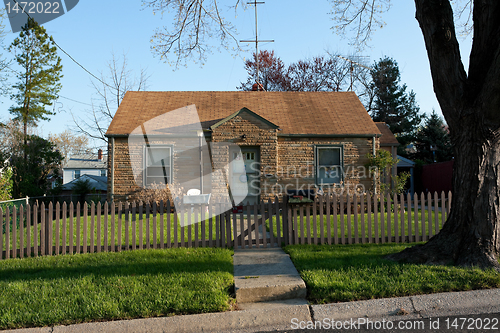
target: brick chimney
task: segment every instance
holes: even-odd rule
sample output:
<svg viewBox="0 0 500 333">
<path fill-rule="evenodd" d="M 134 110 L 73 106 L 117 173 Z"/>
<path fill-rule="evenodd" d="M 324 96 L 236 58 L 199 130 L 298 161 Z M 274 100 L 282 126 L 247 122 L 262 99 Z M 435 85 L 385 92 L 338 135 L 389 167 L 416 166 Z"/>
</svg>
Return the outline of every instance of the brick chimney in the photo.
<svg viewBox="0 0 500 333">
<path fill-rule="evenodd" d="M 102 161 L 102 149 L 99 149 L 98 152 L 98 160 L 101 161 Z"/>
</svg>

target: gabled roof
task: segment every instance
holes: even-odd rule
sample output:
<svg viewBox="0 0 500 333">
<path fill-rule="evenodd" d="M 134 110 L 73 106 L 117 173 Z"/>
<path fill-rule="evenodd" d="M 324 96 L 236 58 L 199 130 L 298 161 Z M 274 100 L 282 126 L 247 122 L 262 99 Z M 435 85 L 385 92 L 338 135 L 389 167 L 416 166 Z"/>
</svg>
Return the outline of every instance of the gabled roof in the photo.
<svg viewBox="0 0 500 333">
<path fill-rule="evenodd" d="M 266 124 L 275 129 L 277 129 L 280 127 L 273 123 L 253 112 L 245 107 L 240 110 L 225 118 L 213 125 L 209 127 L 212 130 L 225 123 L 231 119 L 244 113 L 251 115 L 251 116 L 256 118 Z"/>
<path fill-rule="evenodd" d="M 84 175 L 65 184 L 62 187 L 63 190 L 73 190 L 73 188 L 76 182 L 80 180 L 84 180 L 88 179 L 91 187 L 94 188 L 99 191 L 107 191 L 107 177 L 88 175 L 89 174 L 84 174 Z"/>
<path fill-rule="evenodd" d="M 375 122 L 376 125 L 382 134 L 380 138 L 380 146 L 398 146 L 400 145 L 397 139 L 392 132 L 389 127 L 385 122 Z"/>
<path fill-rule="evenodd" d="M 136 128 L 142 124 L 165 113 L 195 104 L 203 129 L 208 129 L 241 109 L 246 108 L 281 129 L 280 134 L 325 135 L 357 135 L 364 136 L 381 135 L 379 130 L 363 106 L 354 92 L 268 92 L 242 91 L 220 92 L 215 91 L 171 92 L 134 92 L 128 91 L 122 101 L 106 134 L 108 136 L 127 136 Z"/>
<path fill-rule="evenodd" d="M 404 157 L 397 155 L 398 163 L 397 162 L 397 167 L 410 167 L 410 168 L 415 166 L 415 162 Z"/>
<path fill-rule="evenodd" d="M 107 169 L 107 155 L 103 155 L 102 160 L 98 160 L 97 155 L 89 154 L 84 154 L 82 155 L 74 155 L 70 157 L 64 165 L 62 169 Z"/>
</svg>

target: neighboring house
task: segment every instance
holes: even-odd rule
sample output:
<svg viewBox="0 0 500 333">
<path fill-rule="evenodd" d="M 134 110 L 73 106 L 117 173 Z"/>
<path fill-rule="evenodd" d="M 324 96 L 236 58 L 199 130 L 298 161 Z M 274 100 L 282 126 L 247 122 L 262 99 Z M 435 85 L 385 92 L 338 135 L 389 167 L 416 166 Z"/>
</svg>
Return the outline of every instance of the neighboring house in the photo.
<svg viewBox="0 0 500 333">
<path fill-rule="evenodd" d="M 362 171 L 368 161 L 367 154 L 373 154 L 379 147 L 381 133 L 354 92 L 127 92 L 108 129 L 108 193 L 116 200 L 124 200 L 150 183 L 183 183 L 187 179 L 179 179 L 178 175 L 190 173 L 195 179 L 201 170 L 222 169 L 233 159 L 243 158 L 248 175 L 239 181 L 252 183 L 252 189 L 244 201 L 251 203 L 281 195 L 288 189 L 298 189 L 302 186 L 337 187 L 362 185 L 368 190 L 372 185 L 372 179 Z M 168 123 L 160 121 L 162 115 L 192 105 L 196 108 L 206 141 L 210 143 L 211 164 L 200 166 L 199 160 L 191 162 L 182 152 L 187 148 L 178 146 L 163 134 L 175 128 L 175 119 Z M 230 142 L 241 149 L 242 154 L 238 155 L 225 146 L 219 149 L 216 143 Z M 141 146 L 131 149 L 129 141 L 133 136 L 145 142 Z M 196 138 L 196 133 L 185 130 L 177 134 Z M 225 182 L 212 179 L 213 183 L 212 193 L 217 192 L 217 185 Z M 145 167 L 139 177 L 133 170 L 137 165 Z M 227 178 L 234 178 L 234 171 L 227 167 Z M 188 188 L 201 187 L 199 181 Z M 148 129 L 154 127 L 153 133 Z"/>
<path fill-rule="evenodd" d="M 66 162 L 63 167 L 63 185 L 68 183 L 84 175 L 90 175 L 102 177 L 107 177 L 107 156 L 103 154 L 100 148 L 97 155 L 90 154 L 78 155 L 74 155 L 69 158 Z"/>
<path fill-rule="evenodd" d="M 89 186 L 92 191 L 89 195 L 98 194 L 102 195 L 107 193 L 107 177 L 97 176 L 85 174 L 79 178 L 71 181 L 63 185 L 61 195 L 64 196 L 74 195 L 76 199 L 77 194 L 73 192 L 75 184 L 78 180 L 84 181 L 89 180 Z"/>
<path fill-rule="evenodd" d="M 380 131 L 382 135 L 380 138 L 380 149 L 386 150 L 391 154 L 393 159 L 398 159 L 397 151 L 397 147 L 400 145 L 397 139 L 392 132 L 389 127 L 385 122 L 375 122 L 376 125 Z M 397 175 L 398 164 L 392 166 L 391 175 L 387 175 L 386 183 L 390 182 L 390 177 Z"/>
</svg>

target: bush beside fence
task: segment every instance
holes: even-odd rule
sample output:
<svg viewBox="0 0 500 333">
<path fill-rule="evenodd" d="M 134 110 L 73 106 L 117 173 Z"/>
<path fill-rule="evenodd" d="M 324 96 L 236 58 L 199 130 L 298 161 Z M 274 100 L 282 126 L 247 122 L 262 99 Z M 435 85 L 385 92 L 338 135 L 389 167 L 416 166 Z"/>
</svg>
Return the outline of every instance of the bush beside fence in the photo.
<svg viewBox="0 0 500 333">
<path fill-rule="evenodd" d="M 235 248 L 270 247 L 293 244 L 335 244 L 415 242 L 427 240 L 438 232 L 446 220 L 451 208 L 451 191 L 446 197 L 444 191 L 440 194 L 402 195 L 357 195 L 351 196 L 331 195 L 319 196 L 311 203 L 293 204 L 276 200 L 248 206 L 208 218 L 217 209 L 216 205 L 184 205 L 178 214 L 171 203 L 108 203 L 74 204 L 46 203 L 0 209 L 0 241 L 1 259 L 32 256 L 131 250 L 155 248 L 186 247 L 231 247 Z M 186 224 L 194 219 L 202 221 L 195 224 Z"/>
</svg>

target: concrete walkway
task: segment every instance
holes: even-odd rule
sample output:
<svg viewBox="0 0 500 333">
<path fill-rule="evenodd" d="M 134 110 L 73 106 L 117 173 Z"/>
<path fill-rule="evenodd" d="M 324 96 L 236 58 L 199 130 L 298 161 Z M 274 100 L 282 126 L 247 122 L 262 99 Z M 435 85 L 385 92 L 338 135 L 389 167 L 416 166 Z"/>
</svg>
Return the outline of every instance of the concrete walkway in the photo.
<svg viewBox="0 0 500 333">
<path fill-rule="evenodd" d="M 289 256 L 280 248 L 259 248 L 253 249 L 236 250 L 233 258 L 236 300 L 240 308 L 245 303 L 250 303 L 272 301 L 291 299 L 303 299 L 305 305 L 306 291 L 306 286 L 292 262 Z"/>
</svg>

